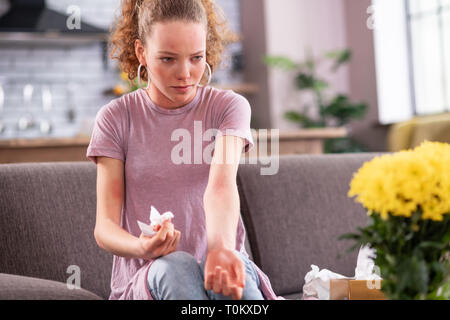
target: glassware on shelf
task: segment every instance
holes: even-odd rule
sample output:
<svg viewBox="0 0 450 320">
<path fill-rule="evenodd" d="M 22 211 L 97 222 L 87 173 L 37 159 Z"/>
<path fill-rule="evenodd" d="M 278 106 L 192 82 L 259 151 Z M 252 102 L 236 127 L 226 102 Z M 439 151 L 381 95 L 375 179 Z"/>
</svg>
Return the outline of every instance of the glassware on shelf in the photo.
<svg viewBox="0 0 450 320">
<path fill-rule="evenodd" d="M 26 84 L 23 89 L 23 95 L 24 105 L 26 110 L 24 114 L 20 117 L 17 123 L 17 127 L 19 131 L 25 131 L 35 126 L 35 122 L 32 115 L 30 110 L 32 101 L 32 97 L 34 89 L 34 86 L 31 84 Z"/>
<path fill-rule="evenodd" d="M 52 109 L 52 96 L 50 88 L 48 85 L 43 85 L 42 88 L 42 106 L 43 112 L 47 115 L 46 118 L 42 119 L 40 122 L 40 132 L 43 134 L 49 134 L 53 131 L 53 126 L 52 122 L 48 113 L 50 113 Z"/>
<path fill-rule="evenodd" d="M 5 132 L 6 128 L 6 126 L 2 119 L 2 114 L 4 109 L 5 95 L 2 83 L 0 81 L 0 134 L 2 134 Z"/>
<path fill-rule="evenodd" d="M 66 118 L 69 123 L 74 123 L 76 119 L 76 112 L 74 99 L 77 89 L 77 84 L 73 82 L 69 82 L 68 84 L 67 82 L 67 90 L 68 104 L 68 108 L 66 112 Z"/>
</svg>

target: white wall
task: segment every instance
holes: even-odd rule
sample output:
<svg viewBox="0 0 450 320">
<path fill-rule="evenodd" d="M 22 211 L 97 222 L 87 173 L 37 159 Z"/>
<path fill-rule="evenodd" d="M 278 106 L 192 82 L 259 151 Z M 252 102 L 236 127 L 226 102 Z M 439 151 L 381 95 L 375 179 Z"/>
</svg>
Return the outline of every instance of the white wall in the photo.
<svg viewBox="0 0 450 320">
<path fill-rule="evenodd" d="M 344 10 L 344 0 L 264 0 L 265 9 L 266 49 L 268 55 L 285 55 L 298 62 L 302 61 L 305 57 L 305 49 L 309 47 L 315 56 L 322 56 L 326 52 L 346 48 L 346 24 Z M 269 89 L 272 123 L 272 127 L 287 130 L 298 128 L 296 124 L 283 118 L 283 113 L 288 110 L 299 110 L 303 104 L 308 102 L 311 98 L 293 89 L 293 75 L 281 70 L 269 69 Z M 323 70 L 319 69 L 319 74 L 323 76 L 329 81 L 330 87 L 329 95 L 336 92 L 348 93 L 349 83 L 347 67 L 342 68 L 335 74 L 328 71 L 329 65 L 324 65 Z"/>
</svg>

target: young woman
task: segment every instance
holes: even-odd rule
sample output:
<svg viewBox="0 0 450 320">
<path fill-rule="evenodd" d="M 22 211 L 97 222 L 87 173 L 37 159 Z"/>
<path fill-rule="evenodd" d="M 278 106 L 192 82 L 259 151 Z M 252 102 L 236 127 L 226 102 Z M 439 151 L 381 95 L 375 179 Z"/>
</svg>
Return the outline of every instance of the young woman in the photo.
<svg viewBox="0 0 450 320">
<path fill-rule="evenodd" d="M 212 73 L 219 63 L 223 47 L 230 38 L 225 22 L 220 21 L 213 0 L 123 0 L 120 14 L 112 35 L 113 50 L 111 56 L 118 59 L 121 69 L 128 74 L 129 79 L 147 80 L 147 86 L 113 100 L 99 110 L 86 156 L 97 164 L 97 210 L 95 238 L 99 246 L 113 254 L 113 264 L 110 299 L 276 299 L 268 278 L 248 257 L 244 245 L 245 233 L 240 213 L 236 176 L 242 150 L 248 151 L 253 145 L 250 124 L 251 109 L 246 99 L 230 90 L 220 90 L 208 86 Z M 166 221 L 153 237 L 142 235 L 137 220 L 148 223 L 151 205 L 161 213 L 171 211 L 174 215 L 173 221 Z"/>
</svg>

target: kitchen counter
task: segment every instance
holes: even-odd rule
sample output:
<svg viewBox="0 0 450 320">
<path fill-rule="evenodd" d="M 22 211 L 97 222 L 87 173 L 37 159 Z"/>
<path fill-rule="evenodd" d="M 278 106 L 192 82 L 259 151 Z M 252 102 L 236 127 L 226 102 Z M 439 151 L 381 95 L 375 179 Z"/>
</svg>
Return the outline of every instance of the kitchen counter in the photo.
<svg viewBox="0 0 450 320">
<path fill-rule="evenodd" d="M 73 137 L 69 138 L 47 138 L 25 139 L 16 139 L 0 140 L 0 149 L 15 149 L 35 147 L 39 148 L 42 147 L 55 147 L 78 146 L 85 146 L 89 144 L 90 138 L 88 137 Z"/>
<path fill-rule="evenodd" d="M 48 138 L 26 139 L 16 139 L 0 140 L 0 163 L 39 162 L 68 161 L 89 161 L 86 157 L 86 151 L 90 141 L 90 137 L 84 136 L 69 138 Z M 346 128 L 318 128 L 316 129 L 303 129 L 279 132 L 279 154 L 318 154 L 322 153 L 324 139 L 344 137 L 348 134 Z M 258 130 L 253 130 L 253 136 L 256 147 L 246 154 L 246 157 L 251 156 L 256 156 L 259 149 L 260 141 L 266 141 L 268 154 L 270 155 L 272 146 L 275 146 L 273 138 L 273 133 L 269 128 L 266 132 Z"/>
<path fill-rule="evenodd" d="M 48 138 L 26 139 L 16 139 L 0 140 L 0 163 L 33 162 L 73 161 L 84 161 L 88 160 L 85 156 L 87 147 L 91 138 L 87 137 L 74 137 L 72 138 Z"/>
</svg>

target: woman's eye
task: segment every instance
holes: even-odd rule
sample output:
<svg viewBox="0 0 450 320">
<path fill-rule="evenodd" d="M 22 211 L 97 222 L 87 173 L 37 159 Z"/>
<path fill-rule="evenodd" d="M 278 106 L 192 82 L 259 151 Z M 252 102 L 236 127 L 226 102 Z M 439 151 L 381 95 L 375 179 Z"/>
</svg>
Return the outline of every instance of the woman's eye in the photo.
<svg viewBox="0 0 450 320">
<path fill-rule="evenodd" d="M 197 56 L 194 58 L 198 61 L 202 59 L 204 57 L 202 56 Z"/>
<path fill-rule="evenodd" d="M 171 61 L 172 58 L 168 57 L 165 57 L 163 58 L 160 59 L 164 62 L 168 62 Z"/>
</svg>

